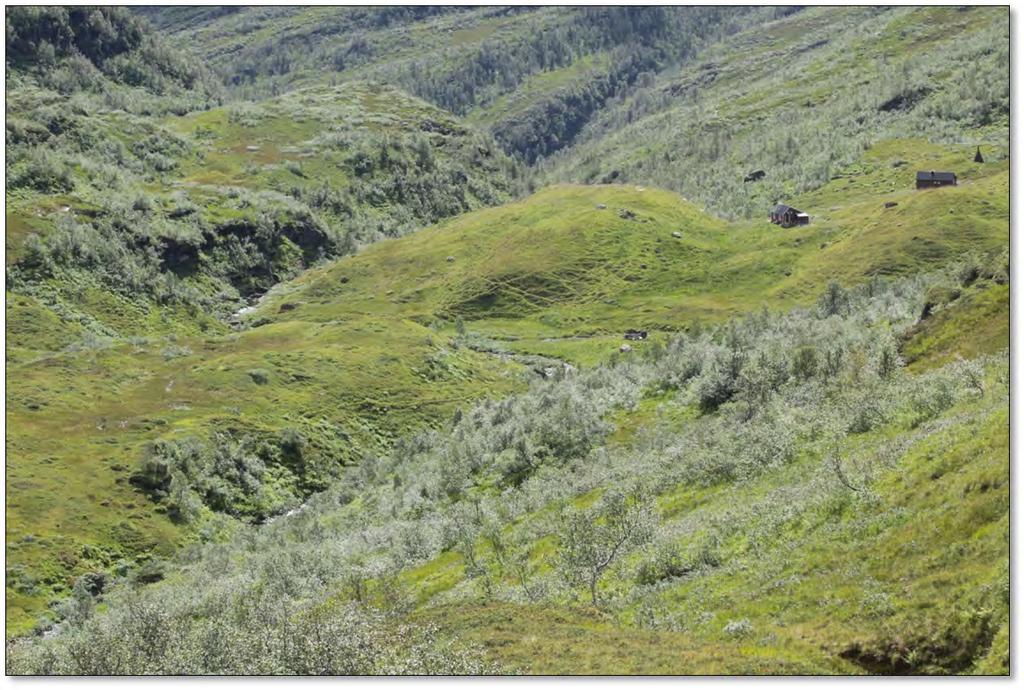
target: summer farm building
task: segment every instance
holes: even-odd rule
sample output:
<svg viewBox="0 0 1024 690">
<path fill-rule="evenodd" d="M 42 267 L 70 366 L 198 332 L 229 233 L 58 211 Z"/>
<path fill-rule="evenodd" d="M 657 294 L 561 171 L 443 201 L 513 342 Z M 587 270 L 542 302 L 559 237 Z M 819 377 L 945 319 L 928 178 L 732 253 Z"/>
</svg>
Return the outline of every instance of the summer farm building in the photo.
<svg viewBox="0 0 1024 690">
<path fill-rule="evenodd" d="M 955 185 L 957 184 L 957 178 L 955 173 L 951 172 L 918 171 L 916 177 L 916 189 L 924 189 L 933 187 Z"/>
<path fill-rule="evenodd" d="M 776 204 L 772 209 L 769 216 L 770 221 L 775 224 L 785 227 L 791 227 L 797 225 L 805 225 L 809 224 L 809 215 L 787 205 L 781 204 Z"/>
</svg>

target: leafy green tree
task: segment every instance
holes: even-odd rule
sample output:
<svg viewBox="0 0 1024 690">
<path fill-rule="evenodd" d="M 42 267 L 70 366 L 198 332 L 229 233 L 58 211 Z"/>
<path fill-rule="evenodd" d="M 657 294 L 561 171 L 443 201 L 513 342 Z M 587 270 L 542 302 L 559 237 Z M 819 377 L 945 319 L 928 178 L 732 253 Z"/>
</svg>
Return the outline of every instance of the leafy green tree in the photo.
<svg viewBox="0 0 1024 690">
<path fill-rule="evenodd" d="M 628 495 L 616 489 L 611 489 L 602 495 L 597 507 L 589 510 L 570 510 L 564 515 L 559 537 L 559 569 L 566 581 L 572 586 L 584 585 L 588 588 L 593 606 L 599 606 L 598 586 L 601 578 L 611 565 L 631 549 L 648 542 L 653 536 L 656 520 L 651 499 L 643 492 Z"/>
</svg>

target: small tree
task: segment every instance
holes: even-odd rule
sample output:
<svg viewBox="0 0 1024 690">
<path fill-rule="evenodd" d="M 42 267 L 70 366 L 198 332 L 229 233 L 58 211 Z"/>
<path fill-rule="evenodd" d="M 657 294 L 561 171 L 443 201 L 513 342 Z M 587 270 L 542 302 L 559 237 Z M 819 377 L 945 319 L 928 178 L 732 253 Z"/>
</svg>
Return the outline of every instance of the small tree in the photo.
<svg viewBox="0 0 1024 690">
<path fill-rule="evenodd" d="M 822 317 L 828 317 L 834 315 L 841 315 L 846 314 L 849 310 L 849 295 L 837 282 L 831 281 L 828 285 L 825 291 L 819 300 L 819 309 Z"/>
<path fill-rule="evenodd" d="M 456 543 L 455 549 L 464 556 L 464 571 L 467 578 L 477 581 L 482 587 L 486 598 L 490 599 L 493 595 L 494 583 L 490 569 L 478 542 L 485 531 L 479 504 L 474 504 L 473 508 L 465 508 L 456 512 L 454 524 Z"/>
<path fill-rule="evenodd" d="M 890 378 L 904 363 L 899 353 L 898 345 L 891 332 L 887 330 L 876 342 L 873 354 L 875 369 L 878 375 L 882 378 Z"/>
<path fill-rule="evenodd" d="M 564 516 L 560 537 L 561 546 L 559 568 L 563 576 L 571 586 L 586 584 L 589 589 L 593 606 L 599 606 L 598 585 L 601 577 L 614 562 L 631 548 L 644 544 L 653 537 L 655 518 L 650 499 L 643 493 L 628 496 L 619 490 L 610 490 L 604 494 L 597 508 L 583 511 L 571 510 Z"/>
</svg>

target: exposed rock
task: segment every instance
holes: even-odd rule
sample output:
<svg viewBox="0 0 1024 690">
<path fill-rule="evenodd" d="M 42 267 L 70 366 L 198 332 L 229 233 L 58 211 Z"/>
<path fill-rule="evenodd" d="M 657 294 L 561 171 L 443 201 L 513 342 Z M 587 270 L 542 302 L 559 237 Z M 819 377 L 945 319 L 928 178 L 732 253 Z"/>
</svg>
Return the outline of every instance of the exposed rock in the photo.
<svg viewBox="0 0 1024 690">
<path fill-rule="evenodd" d="M 624 353 L 630 352 L 632 351 L 632 347 L 630 345 L 626 344 L 622 344 L 619 348 L 619 352 Z"/>
<path fill-rule="evenodd" d="M 450 255 L 446 258 L 446 261 L 450 263 L 455 261 L 455 257 Z"/>
<path fill-rule="evenodd" d="M 675 238 L 682 238 L 683 234 L 679 231 L 674 231 L 671 235 Z"/>
<path fill-rule="evenodd" d="M 898 206 L 897 202 L 886 202 L 884 205 L 885 208 L 892 208 Z"/>
</svg>

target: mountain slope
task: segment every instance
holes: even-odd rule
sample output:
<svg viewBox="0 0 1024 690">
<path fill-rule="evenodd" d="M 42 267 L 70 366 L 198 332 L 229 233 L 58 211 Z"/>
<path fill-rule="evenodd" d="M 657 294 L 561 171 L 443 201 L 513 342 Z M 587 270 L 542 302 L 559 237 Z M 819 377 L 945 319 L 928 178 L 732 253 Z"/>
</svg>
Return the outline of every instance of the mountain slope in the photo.
<svg viewBox="0 0 1024 690">
<path fill-rule="evenodd" d="M 226 84 L 236 93 L 248 96 L 274 93 L 328 80 L 377 79 L 395 84 L 446 109 L 486 126 L 509 152 L 531 162 L 569 144 L 586 121 L 603 108 L 606 100 L 629 92 L 644 75 L 689 58 L 698 47 L 725 37 L 741 28 L 790 11 L 782 8 L 563 7 L 409 8 L 241 8 L 229 13 L 205 14 L 174 21 L 182 12 L 174 8 L 152 9 L 144 12 L 182 41 L 190 43 L 205 58 L 220 64 Z"/>
<path fill-rule="evenodd" d="M 984 255 L 1006 247 L 1006 162 L 988 163 L 966 170 L 962 187 L 916 192 L 888 191 L 889 157 L 923 148 L 913 141 L 873 152 L 847 177 L 807 197 L 812 213 L 849 195 L 852 202 L 803 228 L 783 230 L 764 222 L 729 224 L 709 216 L 668 191 L 617 186 L 555 187 L 509 205 L 473 212 L 399 239 L 379 242 L 276 287 L 244 319 L 250 327 L 237 334 L 139 339 L 54 354 L 12 366 L 8 402 L 10 476 L 20 493 L 7 507 L 11 560 L 47 584 L 21 600 L 27 613 L 67 585 L 68 574 L 165 553 L 180 536 L 193 532 L 184 514 L 202 524 L 218 511 L 257 521 L 287 509 L 369 454 L 379 454 L 412 430 L 438 426 L 471 400 L 510 392 L 523 385 L 520 363 L 544 371 L 560 360 L 591 366 L 615 354 L 627 328 L 651 329 L 654 341 L 637 346 L 655 350 L 668 334 L 760 308 L 811 303 L 830 279 L 850 284 L 938 269 L 972 251 Z M 217 473 L 195 459 L 175 485 L 162 467 L 183 443 L 196 443 L 196 459 L 236 452 L 247 471 L 215 491 Z M 934 147 L 932 161 L 956 160 L 970 153 L 963 147 Z M 178 485 L 201 487 L 199 504 L 169 498 Z M 970 343 L 974 352 L 999 352 L 1006 337 Z M 58 554 L 89 548 L 94 556 L 61 561 Z M 57 482 L 54 466 L 89 481 Z M 897 223 L 869 223 L 874 214 L 899 214 Z M 997 319 L 1009 312 L 1005 296 L 993 305 Z M 100 495 L 120 510 L 96 512 Z M 173 443 L 155 454 L 150 444 L 159 438 Z M 894 210 L 883 206 L 890 197 L 900 200 Z M 67 528 L 72 512 L 79 528 Z"/>
<path fill-rule="evenodd" d="M 875 276 L 907 275 L 939 266 L 973 251 L 983 255 L 1006 247 L 1007 161 L 973 164 L 969 147 L 947 147 L 916 141 L 890 141 L 873 149 L 835 181 L 795 200 L 814 217 L 810 226 L 783 230 L 762 220 L 727 224 L 664 190 L 622 186 L 554 186 L 517 203 L 462 216 L 402 240 L 374 245 L 350 260 L 311 271 L 273 292 L 252 319 L 334 321 L 355 314 L 388 314 L 428 323 L 436 318 L 461 319 L 476 333 L 505 340 L 507 348 L 592 362 L 607 356 L 623 331 L 633 328 L 672 331 L 761 307 L 807 303 L 832 279 L 851 285 Z M 958 187 L 922 192 L 913 189 L 913 169 L 947 166 L 960 170 L 964 182 Z M 294 311 L 276 312 L 284 304 L 294 305 Z"/>
<path fill-rule="evenodd" d="M 919 375 L 902 371 L 893 343 L 902 330 L 918 323 L 930 288 L 961 284 L 951 275 L 860 287 L 810 310 L 752 315 L 608 366 L 563 374 L 510 398 L 475 405 L 439 431 L 408 438 L 385 457 L 368 460 L 298 512 L 220 543 L 197 546 L 160 572 L 167 580 L 145 588 L 106 583 L 94 596 L 80 578 L 63 630 L 50 640 L 22 641 L 10 647 L 9 668 L 22 673 L 196 672 L 201 673 L 292 673 L 315 667 L 334 673 L 377 668 L 345 654 L 347 635 L 362 635 L 359 616 L 378 610 L 378 630 L 436 630 L 430 646 L 413 649 L 414 658 L 470 659 L 520 672 L 827 673 L 1007 673 L 1008 591 L 1007 360 L 1003 355 L 958 362 Z M 613 543 L 619 544 L 587 588 L 588 566 Z M 1007 277 L 993 273 L 973 287 L 1000 285 Z"/>
<path fill-rule="evenodd" d="M 21 134 L 8 149 L 9 193 L 7 208 L 8 286 L 32 312 L 80 324 L 95 338 L 224 330 L 212 317 L 223 318 L 280 281 L 321 260 L 350 252 L 359 244 L 402 233 L 447 216 L 508 199 L 517 187 L 517 168 L 492 142 L 430 105 L 381 85 L 354 83 L 340 87 L 307 91 L 264 103 L 216 108 L 184 116 L 141 118 L 114 111 L 55 113 L 53 99 L 17 114 L 14 123 L 24 131 L 37 126 L 48 135 L 40 141 Z M 14 352 L 39 353 L 39 341 L 13 339 Z M 78 340 L 74 331 L 52 344 L 62 348 Z"/>
<path fill-rule="evenodd" d="M 886 138 L 910 138 L 961 144 L 991 144 L 997 157 L 1007 157 L 1008 92 L 1008 14 L 997 8 L 819 8 L 809 9 L 744 31 L 704 50 L 679 69 L 666 69 L 627 97 L 611 103 L 581 131 L 573 145 L 544 164 L 546 181 L 623 182 L 657 185 L 673 189 L 729 218 L 760 216 L 770 204 L 819 187 L 859 159 L 864 150 Z M 744 182 L 745 175 L 760 168 L 768 174 L 759 182 Z"/>
<path fill-rule="evenodd" d="M 1004 673 L 1008 671 L 1008 523 L 1009 169 L 1006 11 L 995 8 L 172 8 L 128 11 L 20 8 L 8 13 L 7 239 L 7 634 L 27 637 L 10 646 L 11 673 L 377 673 L 381 672 Z M 764 218 L 777 199 L 808 212 L 811 224 L 784 230 Z M 955 170 L 958 186 L 915 191 L 915 170 Z"/>
</svg>

